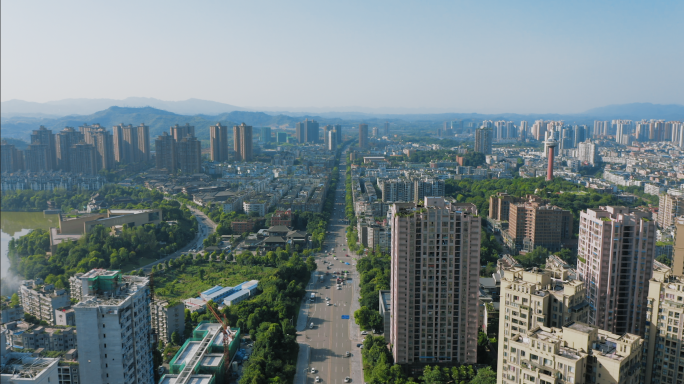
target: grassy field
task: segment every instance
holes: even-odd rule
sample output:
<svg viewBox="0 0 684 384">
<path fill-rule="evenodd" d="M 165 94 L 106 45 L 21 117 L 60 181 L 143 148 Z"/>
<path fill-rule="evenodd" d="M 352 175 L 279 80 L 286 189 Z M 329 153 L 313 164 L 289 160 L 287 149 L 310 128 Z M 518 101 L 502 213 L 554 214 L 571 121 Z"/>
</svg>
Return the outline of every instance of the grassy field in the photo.
<svg viewBox="0 0 684 384">
<path fill-rule="evenodd" d="M 261 280 L 276 273 L 276 268 L 256 266 L 243 266 L 232 263 L 200 261 L 199 265 L 186 264 L 182 272 L 180 267 L 175 266 L 168 270 L 156 272 L 154 276 L 155 295 L 170 300 L 181 300 L 198 296 L 199 292 L 203 291 L 216 285 L 227 286 L 234 286 L 248 280 Z"/>
</svg>

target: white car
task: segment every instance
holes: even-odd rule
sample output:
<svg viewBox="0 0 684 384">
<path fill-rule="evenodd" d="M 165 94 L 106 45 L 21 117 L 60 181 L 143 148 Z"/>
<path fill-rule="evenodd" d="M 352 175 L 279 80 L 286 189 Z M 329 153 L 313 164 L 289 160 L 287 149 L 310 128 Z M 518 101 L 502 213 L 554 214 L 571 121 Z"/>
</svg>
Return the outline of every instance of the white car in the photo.
<svg viewBox="0 0 684 384">
<path fill-rule="evenodd" d="M 362 330 L 361 335 L 366 335 L 369 333 L 367 331 L 363 331 Z"/>
<path fill-rule="evenodd" d="M 312 367 L 311 369 L 311 373 L 315 373 L 316 372 L 315 368 Z"/>
<path fill-rule="evenodd" d="M 331 306 L 332 304 L 329 302 L 326 303 L 327 306 Z"/>
<path fill-rule="evenodd" d="M 344 381 L 345 383 L 349 383 L 351 382 L 351 378 L 349 377 L 345 377 Z"/>
<path fill-rule="evenodd" d="M 321 380 L 319 376 L 316 376 L 315 381 L 315 382 L 319 383 L 317 382 L 321 382 Z"/>
<path fill-rule="evenodd" d="M 337 288 L 337 290 L 341 290 L 342 289 L 339 285 Z"/>
</svg>

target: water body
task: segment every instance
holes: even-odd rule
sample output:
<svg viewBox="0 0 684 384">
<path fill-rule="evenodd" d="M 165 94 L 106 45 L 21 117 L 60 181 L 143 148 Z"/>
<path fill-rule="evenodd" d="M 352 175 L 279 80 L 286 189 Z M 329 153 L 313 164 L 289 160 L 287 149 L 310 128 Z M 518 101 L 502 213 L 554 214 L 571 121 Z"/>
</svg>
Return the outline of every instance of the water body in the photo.
<svg viewBox="0 0 684 384">
<path fill-rule="evenodd" d="M 9 241 L 14 238 L 18 238 L 27 234 L 32 230 L 37 229 L 46 229 L 59 226 L 59 219 L 58 215 L 45 215 L 40 212 L 0 212 L 1 221 L 0 222 L 1 247 L 0 252 L 0 278 L 2 281 L 2 295 L 7 295 L 16 291 L 16 284 L 21 277 L 11 275 L 9 272 L 10 263 L 8 257 L 8 251 Z"/>
</svg>

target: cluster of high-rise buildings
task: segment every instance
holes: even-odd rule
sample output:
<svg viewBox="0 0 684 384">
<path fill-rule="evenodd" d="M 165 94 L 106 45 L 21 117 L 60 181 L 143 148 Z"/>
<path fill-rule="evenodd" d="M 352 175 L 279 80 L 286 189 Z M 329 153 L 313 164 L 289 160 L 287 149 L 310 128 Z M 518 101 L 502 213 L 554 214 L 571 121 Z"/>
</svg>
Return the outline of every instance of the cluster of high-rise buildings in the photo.
<svg viewBox="0 0 684 384">
<path fill-rule="evenodd" d="M 67 127 L 56 134 L 43 126 L 33 132 L 30 137 L 30 143 L 25 150 L 18 150 L 14 145 L 3 142 L 0 150 L 2 157 L 1 171 L 10 173 L 22 170 L 36 172 L 58 170 L 78 174 L 93 175 L 104 169 L 112 169 L 118 164 L 148 162 L 150 157 L 149 127 L 143 124 L 137 127 L 120 125 L 113 127 L 113 133 L 98 124 L 80 126 L 77 130 L 71 127 Z"/>
<path fill-rule="evenodd" d="M 194 126 L 187 125 L 183 126 L 176 125 L 170 128 L 170 133 L 164 132 L 155 139 L 155 154 L 156 168 L 159 170 L 165 170 L 171 173 L 179 172 L 189 174 L 201 172 L 201 143 L 195 136 L 195 131 Z"/>
</svg>

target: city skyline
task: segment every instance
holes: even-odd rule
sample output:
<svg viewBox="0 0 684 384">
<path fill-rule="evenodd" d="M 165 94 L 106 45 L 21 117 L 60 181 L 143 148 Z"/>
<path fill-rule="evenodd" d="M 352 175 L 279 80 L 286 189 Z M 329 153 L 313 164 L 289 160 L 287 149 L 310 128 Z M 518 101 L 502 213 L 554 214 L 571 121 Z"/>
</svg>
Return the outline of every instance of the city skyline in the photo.
<svg viewBox="0 0 684 384">
<path fill-rule="evenodd" d="M 123 98 L 134 95 L 175 100 L 191 98 L 209 99 L 253 109 L 338 108 L 344 107 L 424 109 L 459 112 L 500 113 L 513 111 L 521 113 L 570 113 L 606 105 L 639 102 L 666 104 L 684 104 L 681 91 L 684 75 L 678 68 L 684 51 L 676 29 L 684 10 L 682 3 L 668 2 L 641 4 L 618 2 L 567 5 L 515 3 L 473 4 L 440 2 L 428 4 L 373 4 L 315 5 L 270 3 L 267 8 L 244 3 L 160 8 L 152 5 L 89 5 L 69 10 L 46 3 L 37 8 L 18 3 L 2 4 L 2 101 L 18 99 L 40 102 L 70 98 Z M 87 46 L 91 57 L 106 57 L 112 54 L 111 47 L 127 47 L 114 53 L 138 59 L 127 62 L 102 60 L 96 70 L 86 61 L 72 60 L 67 52 L 76 52 Z M 126 20 L 145 27 L 121 31 L 92 28 L 89 34 L 80 33 L 87 25 Z M 288 20 L 304 16 L 331 25 L 313 35 L 308 25 L 293 25 Z M 341 58 L 318 65 L 315 59 L 304 65 L 293 57 L 314 47 L 315 56 Z M 229 32 L 219 24 L 205 23 L 207 15 L 236 15 Z M 223 47 L 211 61 L 192 62 L 188 58 L 217 46 Z M 179 21 L 198 28 L 168 29 L 160 26 Z M 246 60 L 228 60 L 227 53 L 240 52 Z M 186 51 L 176 60 L 165 59 L 171 54 L 178 56 L 178 48 Z M 302 82 L 316 84 L 300 92 Z M 257 22 L 263 27 L 254 30 L 246 27 Z M 30 33 L 23 20 L 32 19 Z M 51 57 L 50 65 L 43 65 L 45 57 Z M 632 28 L 636 23 L 650 28 Z M 100 87 L 91 87 L 96 78 Z"/>
</svg>

